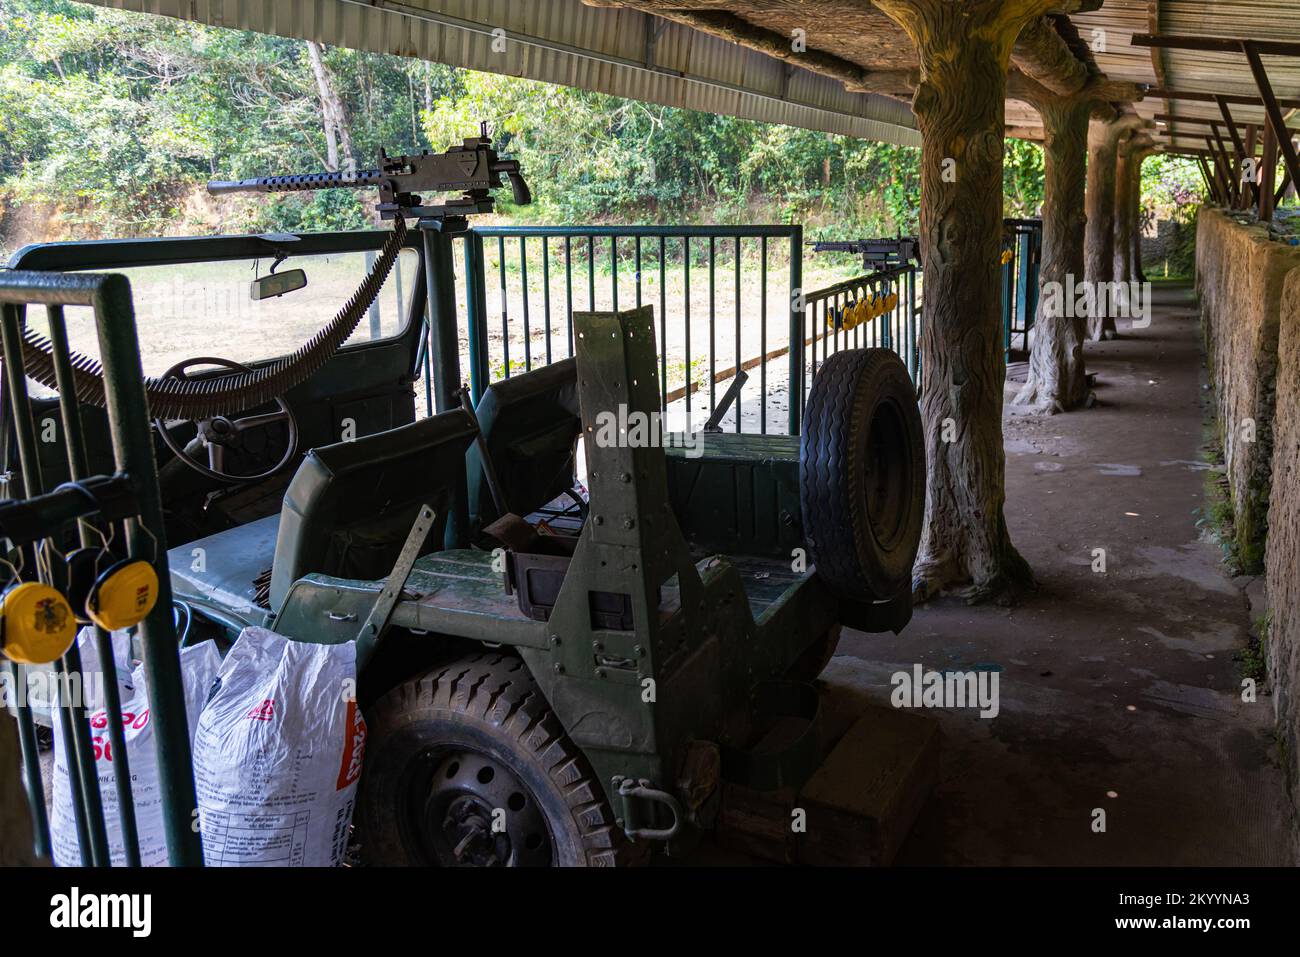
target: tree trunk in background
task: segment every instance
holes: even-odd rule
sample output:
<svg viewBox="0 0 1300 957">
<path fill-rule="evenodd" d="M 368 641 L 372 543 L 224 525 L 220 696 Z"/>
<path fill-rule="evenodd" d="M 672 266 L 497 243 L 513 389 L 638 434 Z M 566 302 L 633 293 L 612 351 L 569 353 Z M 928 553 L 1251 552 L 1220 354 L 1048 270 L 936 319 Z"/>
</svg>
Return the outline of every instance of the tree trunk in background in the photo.
<svg viewBox="0 0 1300 957">
<path fill-rule="evenodd" d="M 1114 279 L 1120 282 L 1144 282 L 1140 266 L 1140 226 L 1138 220 L 1138 210 L 1140 199 L 1140 173 L 1143 160 L 1154 150 L 1154 143 L 1146 134 L 1136 131 L 1120 141 L 1117 168 L 1116 204 L 1115 272 Z"/>
<path fill-rule="evenodd" d="M 310 64 L 316 81 L 322 113 L 322 122 L 327 144 L 327 160 L 330 171 L 356 172 L 357 167 L 345 108 L 332 77 L 323 60 L 321 45 L 308 39 L 306 43 Z"/>
<path fill-rule="evenodd" d="M 962 587 L 969 601 L 1008 597 L 1033 582 L 1029 566 L 1012 545 L 1003 513 L 1005 457 L 1002 432 L 1004 362 L 1001 344 L 999 257 L 1003 212 L 1002 182 L 1006 76 L 1012 46 L 1026 21 L 1045 12 L 1050 3 L 980 0 L 958 4 L 937 0 L 875 0 L 875 4 L 907 31 L 920 53 L 921 79 L 912 105 L 922 137 L 920 235 L 926 323 L 921 343 L 923 375 L 921 397 L 928 465 L 925 524 L 914 577 L 914 595 L 919 601 L 947 588 Z"/>
<path fill-rule="evenodd" d="M 1131 196 L 1133 184 L 1132 170 L 1133 164 L 1133 151 L 1132 144 L 1135 134 L 1131 133 L 1121 138 L 1118 149 L 1116 180 L 1115 217 L 1115 235 L 1113 251 L 1113 281 L 1125 283 L 1136 280 L 1132 267 L 1132 249 L 1135 203 Z"/>
<path fill-rule="evenodd" d="M 1132 248 L 1131 253 L 1131 271 L 1136 281 L 1146 283 L 1146 278 L 1142 263 L 1141 173 L 1142 166 L 1145 160 L 1153 152 L 1148 147 L 1135 152 L 1131 159 L 1131 169 L 1132 183 L 1130 189 L 1130 196 L 1132 207 L 1133 225 L 1131 235 Z"/>
<path fill-rule="evenodd" d="M 1089 288 L 1095 291 L 1112 281 L 1114 273 L 1115 213 L 1116 201 L 1117 151 L 1119 136 L 1142 122 L 1136 114 L 1127 114 L 1112 122 L 1093 120 L 1089 127 L 1086 202 L 1085 263 L 1084 272 Z M 1100 308 L 1095 308 L 1085 324 L 1088 341 L 1115 338 L 1116 330 L 1113 314 L 1100 315 Z"/>
<path fill-rule="evenodd" d="M 0 708 L 0 866 L 32 865 L 38 862 L 33 850 L 33 836 L 32 823 L 21 774 L 22 763 L 16 722 L 4 708 Z"/>
<path fill-rule="evenodd" d="M 1091 102 L 1077 98 L 1052 97 L 1035 103 L 1044 124 L 1044 192 L 1040 288 L 1027 381 L 1014 400 L 1016 404 L 1028 405 L 1046 411 L 1066 411 L 1082 406 L 1089 395 L 1083 357 L 1084 317 L 1075 314 L 1073 288 L 1084 279 L 1085 192 L 1088 125 Z"/>
</svg>

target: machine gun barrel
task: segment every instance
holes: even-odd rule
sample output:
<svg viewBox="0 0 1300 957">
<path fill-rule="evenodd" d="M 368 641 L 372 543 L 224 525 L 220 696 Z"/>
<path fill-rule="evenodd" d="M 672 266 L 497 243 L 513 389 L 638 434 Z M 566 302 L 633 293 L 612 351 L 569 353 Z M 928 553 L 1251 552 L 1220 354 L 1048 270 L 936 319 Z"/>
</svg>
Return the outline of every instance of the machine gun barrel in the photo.
<svg viewBox="0 0 1300 957">
<path fill-rule="evenodd" d="M 826 252 L 833 251 L 857 253 L 863 257 L 864 268 L 869 268 L 874 264 L 901 264 L 911 260 L 920 261 L 920 249 L 918 240 L 912 237 L 900 237 L 896 238 L 837 241 L 815 241 L 810 243 L 816 252 Z"/>
<path fill-rule="evenodd" d="M 261 177 L 236 181 L 209 181 L 207 185 L 208 192 L 213 195 L 221 195 L 239 192 L 258 192 L 269 193 L 316 190 L 326 188 L 362 188 L 379 185 L 383 177 L 378 169 L 358 171 L 354 173 L 344 172 L 329 172 Z"/>
<path fill-rule="evenodd" d="M 502 176 L 509 181 L 516 205 L 528 205 L 532 198 L 517 161 L 500 159 L 483 125 L 481 136 L 468 138 L 440 153 L 423 152 L 416 154 L 390 156 L 381 148 L 378 168 L 346 172 L 322 172 L 264 177 L 235 181 L 211 181 L 206 185 L 210 194 L 219 195 L 241 192 L 280 193 L 335 188 L 378 187 L 379 199 L 376 209 L 383 220 L 401 217 L 455 224 L 464 229 L 467 215 L 493 212 L 494 204 L 492 191 L 502 186 Z M 427 204 L 421 193 L 458 193 L 462 195 L 441 203 Z"/>
</svg>

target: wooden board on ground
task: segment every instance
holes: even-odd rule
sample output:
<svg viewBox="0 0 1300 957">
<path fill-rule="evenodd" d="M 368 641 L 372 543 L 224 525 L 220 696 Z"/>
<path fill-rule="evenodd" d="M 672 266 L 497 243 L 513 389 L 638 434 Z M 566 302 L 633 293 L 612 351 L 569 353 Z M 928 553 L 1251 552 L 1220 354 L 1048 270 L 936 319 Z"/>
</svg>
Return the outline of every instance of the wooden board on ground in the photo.
<svg viewBox="0 0 1300 957">
<path fill-rule="evenodd" d="M 791 789 L 764 792 L 724 783 L 717 833 L 721 846 L 781 863 L 816 865 L 884 866 L 892 862 L 938 779 L 938 723 L 926 716 L 873 705 L 852 716 L 833 712 L 826 716 L 832 745 L 822 763 L 798 793 Z M 805 828 L 798 832 L 793 826 L 795 810 L 803 810 Z"/>
</svg>

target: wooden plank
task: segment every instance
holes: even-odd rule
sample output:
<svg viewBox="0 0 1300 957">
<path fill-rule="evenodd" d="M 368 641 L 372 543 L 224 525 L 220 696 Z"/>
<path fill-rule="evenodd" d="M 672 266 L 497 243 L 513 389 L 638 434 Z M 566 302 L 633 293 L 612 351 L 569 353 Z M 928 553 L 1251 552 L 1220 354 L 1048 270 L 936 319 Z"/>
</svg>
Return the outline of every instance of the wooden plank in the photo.
<svg viewBox="0 0 1300 957">
<path fill-rule="evenodd" d="M 798 799 L 807 814 L 807 832 L 796 835 L 796 860 L 805 865 L 885 866 L 892 862 L 938 780 L 939 728 L 934 718 L 894 709 L 877 708 L 860 717 L 801 791 Z"/>
<path fill-rule="evenodd" d="M 764 792 L 725 782 L 715 834 L 718 843 L 721 847 L 777 863 L 792 864 L 796 862 L 795 836 L 791 825 L 796 796 L 792 789 Z"/>
</svg>

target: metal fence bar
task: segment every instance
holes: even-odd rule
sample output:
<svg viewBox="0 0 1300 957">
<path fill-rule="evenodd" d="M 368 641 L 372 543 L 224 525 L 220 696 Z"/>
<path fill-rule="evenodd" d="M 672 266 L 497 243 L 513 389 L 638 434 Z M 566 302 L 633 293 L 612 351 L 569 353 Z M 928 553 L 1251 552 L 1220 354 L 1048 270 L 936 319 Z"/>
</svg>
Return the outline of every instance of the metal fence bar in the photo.
<svg viewBox="0 0 1300 957">
<path fill-rule="evenodd" d="M 617 313 L 619 309 L 618 302 L 618 235 L 613 235 L 610 239 L 611 250 L 610 251 L 612 303 L 612 310 Z"/>
<path fill-rule="evenodd" d="M 1011 356 L 1011 335 L 1013 324 L 1013 315 L 1015 307 L 1015 250 L 1014 245 L 1011 251 L 1011 259 L 1002 266 L 1003 343 L 1004 349 L 1004 362 L 1009 363 Z"/>
<path fill-rule="evenodd" d="M 115 679 L 114 652 L 110 633 L 96 625 L 94 631 L 96 649 L 101 669 L 113 676 L 103 684 L 111 765 L 113 769 L 125 863 L 131 868 L 141 865 L 135 809 L 130 784 L 129 762 L 121 709 L 120 689 Z M 50 305 L 47 312 L 64 435 L 70 478 L 77 482 L 89 477 L 88 457 L 86 453 L 80 403 L 63 398 L 76 396 L 65 317 L 62 305 Z M 79 540 L 83 547 L 90 547 L 99 536 L 87 519 L 78 522 Z M 73 720 L 85 723 L 84 708 L 77 707 Z M 81 671 L 80 662 L 69 662 L 69 666 Z"/>
<path fill-rule="evenodd" d="M 920 383 L 919 372 L 919 359 L 920 351 L 917 330 L 917 318 L 915 306 L 915 271 L 907 271 L 907 303 L 908 325 L 908 339 L 911 356 L 910 369 L 912 378 L 919 388 Z"/>
<path fill-rule="evenodd" d="M 532 367 L 531 358 L 531 338 L 529 305 L 526 236 L 519 236 L 521 283 L 523 292 L 522 299 L 522 314 L 524 337 L 524 351 L 525 371 L 530 371 Z"/>
<path fill-rule="evenodd" d="M 684 302 L 684 328 L 685 388 L 685 404 L 686 414 L 685 431 L 691 431 L 691 415 L 692 401 L 690 325 L 690 236 L 683 236 Z"/>
<path fill-rule="evenodd" d="M 464 259 L 466 272 L 467 326 L 469 345 L 469 370 L 471 398 L 476 405 L 490 384 L 489 354 L 488 350 L 485 270 L 485 254 L 483 237 L 470 233 L 464 237 Z M 432 415 L 431 388 L 426 395 L 427 404 Z"/>
<path fill-rule="evenodd" d="M 801 226 L 795 226 L 790 236 L 789 289 L 786 306 L 789 313 L 790 350 L 789 361 L 789 391 L 788 430 L 791 435 L 799 435 L 804 397 L 803 303 L 803 283 L 802 264 L 803 230 Z"/>
<path fill-rule="evenodd" d="M 642 306 L 642 237 L 635 235 L 634 240 L 635 295 L 636 308 L 640 309 Z"/>
<path fill-rule="evenodd" d="M 709 407 L 711 413 L 716 407 L 716 270 L 716 237 L 710 236 L 709 241 L 708 266 L 709 288 Z"/>
<path fill-rule="evenodd" d="M 547 365 L 551 364 L 553 360 L 552 349 L 552 323 L 549 254 L 549 237 L 542 237 L 543 284 L 543 298 L 546 329 L 545 342 Z"/>
<path fill-rule="evenodd" d="M 138 627 L 155 739 L 165 838 L 172 865 L 202 865 L 200 837 L 192 826 L 196 807 L 187 717 L 182 686 L 160 496 L 130 286 L 121 275 L 55 275 L 14 271 L 0 275 L 0 302 L 7 304 L 3 312 L 6 390 L 17 423 L 21 423 L 26 406 L 26 389 L 21 360 L 17 304 L 78 305 L 93 308 L 106 395 L 106 408 L 117 481 L 129 488 L 135 515 L 124 522 L 127 553 L 152 560 L 158 577 L 157 603 Z M 92 514 L 90 509 L 69 513 L 59 492 L 42 497 L 41 507 L 49 508 L 50 527 Z M 26 495 L 40 486 L 30 413 L 25 428 L 33 441 L 27 455 L 23 451 Z M 38 831 L 37 845 L 49 851 L 48 826 L 34 807 Z M 90 824 L 103 812 L 94 791 L 87 786 L 85 793 L 95 801 L 86 810 Z M 39 766 L 27 775 L 30 800 L 41 785 Z M 75 395 L 64 394 L 60 402 L 77 402 Z M 120 714 L 107 714 L 107 721 L 121 720 Z"/>
<path fill-rule="evenodd" d="M 144 671 L 148 683 L 169 862 L 174 866 L 194 866 L 203 864 L 200 837 L 193 825 L 197 811 L 188 726 L 173 614 L 170 574 L 165 546 L 165 528 L 133 308 L 129 283 L 123 276 L 103 276 L 96 307 L 98 336 L 106 390 L 107 409 L 117 472 L 129 476 L 136 490 L 138 518 L 126 521 L 127 542 L 131 555 L 146 555 L 152 550 L 159 581 L 157 602 L 139 627 Z"/>
<path fill-rule="evenodd" d="M 667 379 L 667 349 L 666 345 L 667 327 L 666 292 L 666 236 L 660 234 L 658 248 L 659 259 L 660 341 L 660 366 L 661 408 L 666 409 L 668 388 Z"/>
<path fill-rule="evenodd" d="M 80 654 L 74 643 L 55 665 L 55 678 L 59 688 L 59 720 L 69 764 L 69 777 L 75 822 L 83 865 L 108 866 L 111 862 L 89 726 L 85 719 L 84 709 L 73 700 L 67 674 L 81 672 Z M 18 450 L 24 497 L 31 498 L 44 493 L 34 419 L 31 408 L 20 342 L 21 332 L 18 305 L 6 304 L 3 309 L 2 331 L 5 360 L 5 382 Z M 28 552 L 41 582 L 54 585 L 48 568 L 34 559 L 43 546 L 46 556 L 55 543 L 48 537 Z"/>
<path fill-rule="evenodd" d="M 572 244 L 571 237 L 565 235 L 566 304 L 566 321 L 568 345 L 568 356 L 573 358 L 574 352 L 573 327 L 573 293 L 572 270 Z"/>
<path fill-rule="evenodd" d="M 764 402 L 758 416 L 758 429 L 767 430 L 767 364 L 780 354 L 769 354 L 766 310 L 770 301 L 769 240 L 774 237 L 791 242 L 791 254 L 797 261 L 802 254 L 801 229 L 796 226 L 602 226 L 582 227 L 521 226 L 517 227 L 483 227 L 471 231 L 481 237 L 498 240 L 498 282 L 503 311 L 501 357 L 508 359 L 511 333 L 507 304 L 523 281 L 523 303 L 512 308 L 527 310 L 525 366 L 531 370 L 542 358 L 531 354 L 531 317 L 538 303 L 531 303 L 526 274 L 538 264 L 527 262 L 525 237 L 541 238 L 543 283 L 541 310 L 547 312 L 550 294 L 550 239 L 565 240 L 566 329 L 572 338 L 572 240 L 585 241 L 587 261 L 587 308 L 622 308 L 633 297 L 621 288 L 626 259 L 632 258 L 635 301 L 639 307 L 647 300 L 645 238 L 658 239 L 661 252 L 658 265 L 661 357 L 661 399 L 664 409 L 681 398 L 689 421 L 705 386 L 700 377 L 708 375 L 708 406 L 715 407 L 719 397 L 718 382 L 757 364 Z M 745 319 L 747 306 L 746 273 L 744 264 L 745 240 L 760 239 L 762 260 L 759 270 L 759 355 L 747 357 Z M 736 369 L 721 361 L 717 330 L 719 266 L 732 253 L 732 337 Z M 796 349 L 790 361 L 794 378 L 790 383 L 790 420 L 800 419 L 807 386 L 802 337 L 795 335 Z M 501 245 L 511 236 L 521 239 L 519 276 L 501 268 Z M 695 239 L 708 239 L 708 289 L 699 290 L 693 244 Z M 601 267 L 609 270 L 610 303 L 602 304 L 596 297 L 596 274 Z M 681 353 L 684 382 L 669 382 L 670 358 L 675 362 Z M 708 335 L 708 358 L 692 355 L 702 335 Z M 737 402 L 736 429 L 745 432 L 743 402 Z M 681 300 L 668 290 L 669 278 L 681 284 Z M 793 314 L 796 304 L 792 289 L 790 327 L 803 321 Z M 708 329 L 694 329 L 696 318 L 703 326 L 703 310 L 708 309 Z M 801 262 L 792 262 L 791 277 L 802 278 Z M 669 256 L 675 265 L 680 251 L 680 272 L 669 273 Z M 669 339 L 669 328 L 676 330 L 678 321 L 683 322 L 679 338 Z M 669 306 L 681 312 L 681 319 L 668 320 Z M 609 255 L 609 266 L 598 267 L 597 256 Z M 513 374 L 506 360 L 501 376 Z M 551 318 L 547 316 L 547 335 L 552 335 Z M 547 353 L 547 363 L 555 360 L 554 349 Z M 680 243 L 680 250 L 670 248 L 674 240 Z M 693 303 L 693 295 L 701 295 L 701 303 Z M 621 244 L 630 239 L 631 251 Z M 610 239 L 607 253 L 603 239 Z"/>
<path fill-rule="evenodd" d="M 505 236 L 498 236 L 499 293 L 501 308 L 503 348 L 504 354 L 503 364 L 504 368 L 502 377 L 508 379 L 511 375 L 511 366 L 509 350 L 508 294 L 506 283 L 505 260 Z"/>
<path fill-rule="evenodd" d="M 767 433 L 767 313 L 768 297 L 767 293 L 768 273 L 767 265 L 768 251 L 768 237 L 763 235 L 760 239 L 760 354 L 764 359 L 760 363 L 760 433 Z"/>
<path fill-rule="evenodd" d="M 742 248 L 741 235 L 734 237 L 735 297 L 735 370 L 739 373 L 744 362 L 742 350 Z M 741 433 L 742 403 L 742 389 L 735 392 L 735 432 Z M 759 400 L 765 402 L 765 397 Z"/>
</svg>

